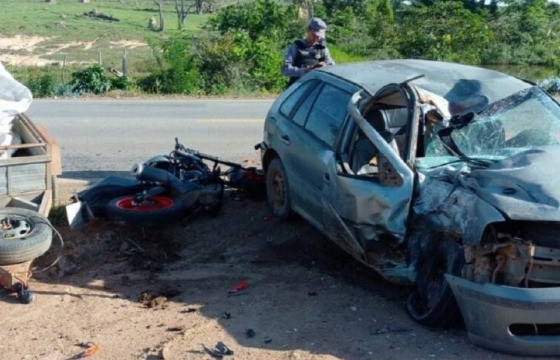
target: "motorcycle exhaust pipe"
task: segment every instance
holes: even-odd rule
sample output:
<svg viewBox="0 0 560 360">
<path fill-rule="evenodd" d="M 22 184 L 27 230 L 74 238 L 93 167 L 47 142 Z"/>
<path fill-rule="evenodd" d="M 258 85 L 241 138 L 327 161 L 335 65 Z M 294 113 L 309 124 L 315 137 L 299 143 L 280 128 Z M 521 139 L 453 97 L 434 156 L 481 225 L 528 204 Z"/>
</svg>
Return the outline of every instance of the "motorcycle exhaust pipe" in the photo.
<svg viewBox="0 0 560 360">
<path fill-rule="evenodd" d="M 160 183 L 164 186 L 169 187 L 178 192 L 183 194 L 198 188 L 197 184 L 187 181 L 182 181 L 178 178 L 172 174 L 167 171 L 160 169 L 144 164 L 138 164 L 133 165 L 132 171 L 132 175 L 136 177 L 138 180 L 145 181 L 151 181 Z"/>
</svg>

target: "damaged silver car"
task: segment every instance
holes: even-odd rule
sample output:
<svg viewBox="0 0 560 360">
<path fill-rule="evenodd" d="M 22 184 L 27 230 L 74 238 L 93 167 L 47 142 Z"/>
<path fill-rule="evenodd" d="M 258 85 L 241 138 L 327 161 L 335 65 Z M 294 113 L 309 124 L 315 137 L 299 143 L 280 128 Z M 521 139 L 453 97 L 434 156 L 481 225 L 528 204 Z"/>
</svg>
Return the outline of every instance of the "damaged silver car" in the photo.
<svg viewBox="0 0 560 360">
<path fill-rule="evenodd" d="M 407 311 L 413 319 L 426 326 L 444 327 L 454 323 L 462 315 L 472 342 L 497 350 L 529 355 L 560 355 L 560 105 L 537 86 L 495 71 L 457 64 L 417 60 L 394 60 L 335 66 L 311 72 L 293 85 L 276 100 L 267 114 L 261 151 L 266 174 L 268 201 L 274 214 L 284 219 L 295 211 L 360 261 L 375 269 L 390 282 L 415 285 L 407 303 Z"/>
</svg>

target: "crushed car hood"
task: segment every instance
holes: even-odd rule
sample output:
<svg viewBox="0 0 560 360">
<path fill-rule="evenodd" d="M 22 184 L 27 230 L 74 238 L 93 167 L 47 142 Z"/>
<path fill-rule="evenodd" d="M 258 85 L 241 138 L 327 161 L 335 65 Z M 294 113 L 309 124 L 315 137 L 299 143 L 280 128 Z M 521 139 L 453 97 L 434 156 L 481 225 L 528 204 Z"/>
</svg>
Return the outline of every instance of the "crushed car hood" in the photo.
<svg viewBox="0 0 560 360">
<path fill-rule="evenodd" d="M 469 175 L 461 180 L 470 188 L 485 200 L 494 206 L 508 218 L 514 220 L 560 221 L 560 160 L 560 146 L 551 146 L 545 148 L 528 150 L 517 154 L 509 158 L 494 163 L 491 167 L 484 169 L 473 169 Z"/>
</svg>

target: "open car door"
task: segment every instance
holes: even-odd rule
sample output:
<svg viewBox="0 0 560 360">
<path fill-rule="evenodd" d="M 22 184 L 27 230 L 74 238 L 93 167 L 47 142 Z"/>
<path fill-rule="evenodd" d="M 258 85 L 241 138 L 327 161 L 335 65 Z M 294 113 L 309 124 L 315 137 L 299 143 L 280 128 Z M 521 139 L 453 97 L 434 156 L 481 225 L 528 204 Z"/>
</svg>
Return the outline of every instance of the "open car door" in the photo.
<svg viewBox="0 0 560 360">
<path fill-rule="evenodd" d="M 334 234 L 340 245 L 361 261 L 379 271 L 382 275 L 395 281 L 406 282 L 410 278 L 406 262 L 399 251 L 392 251 L 404 243 L 408 215 L 413 191 L 414 175 L 411 165 L 414 159 L 418 134 L 418 123 L 420 111 L 416 103 L 415 92 L 406 84 L 390 84 L 377 92 L 373 97 L 363 100 L 361 92 L 354 94 L 349 104 L 350 120 L 345 128 L 338 150 L 327 167 L 329 182 L 323 186 L 323 221 L 327 232 Z"/>
</svg>

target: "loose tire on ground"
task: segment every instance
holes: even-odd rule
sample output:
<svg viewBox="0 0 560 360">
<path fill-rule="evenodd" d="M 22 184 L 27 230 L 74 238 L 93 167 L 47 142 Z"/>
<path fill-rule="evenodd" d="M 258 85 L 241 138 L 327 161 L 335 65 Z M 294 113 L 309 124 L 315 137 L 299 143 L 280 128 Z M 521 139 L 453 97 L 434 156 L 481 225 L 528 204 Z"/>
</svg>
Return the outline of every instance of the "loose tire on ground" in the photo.
<svg viewBox="0 0 560 360">
<path fill-rule="evenodd" d="M 112 200 L 107 204 L 106 211 L 108 218 L 116 223 L 145 226 L 156 226 L 170 223 L 178 219 L 183 212 L 181 200 L 175 197 L 164 195 L 160 195 L 154 196 L 151 200 L 139 205 L 134 204 L 134 195 L 125 195 Z"/>
<path fill-rule="evenodd" d="M 275 158 L 270 163 L 266 172 L 266 182 L 267 202 L 273 214 L 281 219 L 287 219 L 291 214 L 291 202 L 289 196 L 289 185 L 283 165 L 279 158 Z"/>
<path fill-rule="evenodd" d="M 20 263 L 35 259 L 47 252 L 51 245 L 52 239 L 52 230 L 48 219 L 34 211 L 21 208 L 12 208 L 9 207 L 0 209 L 0 221 L 2 225 L 0 228 L 0 265 L 7 265 Z M 25 224 L 18 233 L 16 228 L 21 224 Z"/>
<path fill-rule="evenodd" d="M 446 273 L 451 274 L 456 276 L 460 276 L 464 261 L 463 253 L 460 245 L 453 241 L 449 240 L 434 240 L 431 245 L 423 252 L 419 262 L 416 281 L 416 288 L 410 295 L 407 302 L 407 310 L 410 316 L 417 322 L 425 326 L 432 327 L 448 327 L 453 325 L 460 320 L 460 313 L 451 289 L 444 276 Z"/>
</svg>

